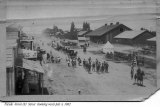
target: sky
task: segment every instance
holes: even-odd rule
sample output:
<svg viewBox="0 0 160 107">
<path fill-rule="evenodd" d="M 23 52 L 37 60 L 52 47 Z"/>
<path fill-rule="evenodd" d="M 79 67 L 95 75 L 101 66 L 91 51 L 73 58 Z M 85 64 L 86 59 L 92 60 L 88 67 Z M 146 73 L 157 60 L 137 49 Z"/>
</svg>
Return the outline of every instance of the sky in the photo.
<svg viewBox="0 0 160 107">
<path fill-rule="evenodd" d="M 71 21 L 74 21 L 77 27 L 81 27 L 83 22 L 83 21 L 87 21 L 91 23 L 91 28 L 94 29 L 106 23 L 109 23 L 119 21 L 135 28 L 139 29 L 139 27 L 147 26 L 150 29 L 155 29 L 155 20 L 156 6 L 158 2 L 157 0 L 7 0 L 6 11 L 6 19 L 8 20 L 21 19 L 35 19 L 23 22 L 25 21 L 15 21 L 17 22 L 12 21 L 12 23 L 18 23 L 22 25 L 27 29 L 28 26 L 28 30 L 32 28 L 38 29 L 42 29 L 46 27 L 51 27 L 54 25 L 58 25 L 56 26 L 63 28 L 61 29 L 69 30 Z M 42 20 L 37 20 L 39 19 L 44 19 Z M 34 21 L 34 25 L 33 26 L 33 21 Z"/>
<path fill-rule="evenodd" d="M 46 18 L 69 17 L 89 16 L 90 16 L 111 15 L 135 13 L 150 13 L 155 12 L 155 2 L 152 2 L 156 0 L 153 0 L 108 0 L 11 0 L 7 2 L 7 19 L 23 19 L 42 18 Z"/>
</svg>

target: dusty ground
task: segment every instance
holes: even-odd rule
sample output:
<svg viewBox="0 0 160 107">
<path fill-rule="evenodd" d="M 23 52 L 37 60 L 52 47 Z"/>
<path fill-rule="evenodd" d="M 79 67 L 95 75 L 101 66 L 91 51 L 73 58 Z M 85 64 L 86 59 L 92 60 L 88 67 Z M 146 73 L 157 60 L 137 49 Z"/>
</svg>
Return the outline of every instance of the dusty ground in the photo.
<svg viewBox="0 0 160 107">
<path fill-rule="evenodd" d="M 104 95 L 120 95 L 129 96 L 130 99 L 135 99 L 135 95 L 140 97 L 144 96 L 148 96 L 156 90 L 156 86 L 155 69 L 149 69 L 143 68 L 146 74 L 144 82 L 145 87 L 137 86 L 138 85 L 133 85 L 134 81 L 130 79 L 130 66 L 124 63 L 116 63 L 112 61 L 108 61 L 109 65 L 109 73 L 99 74 L 92 72 L 92 74 L 88 74 L 85 69 L 81 66 L 77 66 L 76 68 L 68 67 L 65 61 L 66 55 L 65 55 L 61 52 L 59 52 L 59 55 L 61 55 L 62 61 L 60 64 L 51 64 L 53 63 L 44 64 L 43 66 L 46 71 L 45 80 L 45 85 L 48 89 L 50 94 L 53 95 Z M 84 54 L 82 49 L 76 49 L 78 52 L 78 57 L 79 55 L 82 59 L 85 58 L 92 57 L 92 60 L 95 60 L 96 58 L 101 61 L 105 60 L 104 55 L 102 54 L 94 54 L 89 51 L 94 51 L 100 49 L 100 47 L 94 46 L 90 46 L 90 48 L 88 48 L 88 52 Z M 46 45 L 45 49 L 49 51 L 51 48 Z"/>
<path fill-rule="evenodd" d="M 130 66 L 127 65 L 129 64 L 123 63 L 116 63 L 112 61 L 108 61 L 109 65 L 109 73 L 99 74 L 92 72 L 92 74 L 88 74 L 85 69 L 81 66 L 77 66 L 76 68 L 68 67 L 65 60 L 66 56 L 64 53 L 55 51 L 51 47 L 47 46 L 48 39 L 40 39 L 45 42 L 44 46 L 39 45 L 44 49 L 49 52 L 52 50 L 55 54 L 57 56 L 61 56 L 62 60 L 63 61 L 59 64 L 55 64 L 50 63 L 46 64 L 42 64 L 45 71 L 44 78 L 44 85 L 48 90 L 50 95 L 36 96 L 19 96 L 3 97 L 4 102 L 5 101 L 9 101 L 14 99 L 16 101 L 139 101 L 150 96 L 157 89 L 156 86 L 156 73 L 155 69 L 151 68 L 142 68 L 145 72 L 145 78 L 144 83 L 145 87 L 141 87 L 133 84 L 134 81 L 130 79 Z M 78 57 L 79 55 L 82 59 L 85 58 L 92 57 L 92 60 L 98 59 L 99 60 L 105 60 L 104 55 L 99 52 L 95 52 L 97 50 L 101 50 L 101 46 L 93 45 L 88 49 L 88 51 L 85 55 L 82 50 L 83 49 L 76 49 L 78 52 Z M 60 96 L 62 95 L 68 95 L 66 96 Z M 93 51 L 96 53 L 93 54 Z"/>
</svg>

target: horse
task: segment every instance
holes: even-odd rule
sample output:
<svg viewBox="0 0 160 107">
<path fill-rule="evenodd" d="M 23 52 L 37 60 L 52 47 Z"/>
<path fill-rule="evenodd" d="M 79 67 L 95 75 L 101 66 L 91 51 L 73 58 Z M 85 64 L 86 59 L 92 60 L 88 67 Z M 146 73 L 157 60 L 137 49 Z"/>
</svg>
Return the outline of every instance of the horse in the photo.
<svg viewBox="0 0 160 107">
<path fill-rule="evenodd" d="M 139 71 L 141 72 L 137 72 L 134 77 L 135 78 L 135 82 L 137 82 L 137 84 L 143 86 L 143 80 L 144 78 L 143 77 L 145 76 L 144 71 Z"/>
</svg>

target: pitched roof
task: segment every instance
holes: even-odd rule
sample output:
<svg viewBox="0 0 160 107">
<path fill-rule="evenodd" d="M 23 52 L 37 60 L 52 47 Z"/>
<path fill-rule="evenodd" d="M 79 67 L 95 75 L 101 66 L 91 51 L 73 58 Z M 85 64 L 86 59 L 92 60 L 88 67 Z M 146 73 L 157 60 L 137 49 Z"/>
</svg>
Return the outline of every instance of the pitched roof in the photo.
<svg viewBox="0 0 160 107">
<path fill-rule="evenodd" d="M 132 39 L 145 32 L 147 32 L 145 30 L 141 30 L 139 31 L 126 31 L 121 33 L 115 37 L 113 38 L 121 38 L 128 39 Z"/>
<path fill-rule="evenodd" d="M 105 48 L 114 48 L 114 47 L 109 41 L 102 47 Z"/>
<path fill-rule="evenodd" d="M 101 36 L 106 33 L 120 26 L 126 26 L 122 24 L 118 24 L 106 25 L 105 23 L 105 25 L 97 29 L 96 29 L 93 31 L 87 34 L 86 36 Z M 130 29 L 130 28 L 129 27 L 129 29 Z"/>
<path fill-rule="evenodd" d="M 85 34 L 89 31 L 79 31 L 78 34 L 80 36 Z"/>
</svg>

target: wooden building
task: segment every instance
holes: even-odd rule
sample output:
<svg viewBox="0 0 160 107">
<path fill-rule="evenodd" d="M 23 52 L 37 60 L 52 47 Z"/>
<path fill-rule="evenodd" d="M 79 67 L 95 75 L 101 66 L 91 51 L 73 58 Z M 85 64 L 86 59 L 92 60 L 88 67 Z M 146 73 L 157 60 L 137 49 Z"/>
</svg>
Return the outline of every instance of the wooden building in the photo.
<svg viewBox="0 0 160 107">
<path fill-rule="evenodd" d="M 39 62 L 40 61 L 36 61 L 28 60 L 28 58 L 24 59 L 26 57 L 22 54 L 24 54 L 20 45 L 24 41 L 30 42 L 26 36 L 24 39 L 24 36 L 22 40 L 20 40 L 21 31 L 17 28 L 11 27 L 6 27 L 6 42 L 7 40 L 6 47 L 6 80 L 5 78 L 6 84 L 6 94 L 7 96 L 16 95 L 28 95 L 39 94 L 43 94 L 43 77 L 44 71 L 42 67 Z M 28 47 L 32 49 L 34 47 L 31 45 Z M 29 45 L 24 45 L 24 48 L 27 48 L 25 47 Z M 31 41 L 33 41 L 32 39 Z M 29 49 L 28 51 L 30 51 Z"/>
<path fill-rule="evenodd" d="M 79 31 L 77 35 L 78 35 L 78 45 L 81 46 L 88 42 L 89 42 L 89 38 L 87 37 L 86 36 L 87 33 L 89 33 L 89 31 Z"/>
<path fill-rule="evenodd" d="M 15 87 L 16 89 L 15 94 L 18 95 L 39 95 L 43 94 L 43 79 L 44 71 L 42 67 L 38 61 L 34 61 L 25 59 L 22 59 L 22 65 L 18 66 L 16 64 L 15 69 L 16 69 L 15 76 Z"/>
<path fill-rule="evenodd" d="M 105 25 L 99 28 L 94 30 L 94 31 L 91 32 L 86 35 L 88 37 L 90 37 L 90 41 L 97 43 L 106 43 L 108 41 L 111 43 L 115 42 L 114 39 L 114 37 L 121 33 L 125 31 L 131 30 L 131 29 L 123 24 L 120 24 L 118 21 L 116 24 L 110 23 L 110 25 L 105 24 Z"/>
<path fill-rule="evenodd" d="M 155 35 L 154 35 L 148 31 L 146 30 L 141 30 L 139 31 L 126 31 L 120 34 L 115 37 L 116 43 L 130 45 L 135 45 L 139 46 L 137 45 L 143 46 L 148 45 L 148 43 L 147 39 L 149 39 L 155 37 Z"/>
<path fill-rule="evenodd" d="M 15 93 L 15 68 L 14 70 L 15 62 L 15 56 L 17 52 L 17 41 L 19 37 L 20 32 L 17 28 L 11 27 L 6 27 L 6 93 L 7 91 L 6 95 L 9 96 L 14 95 Z"/>
</svg>

